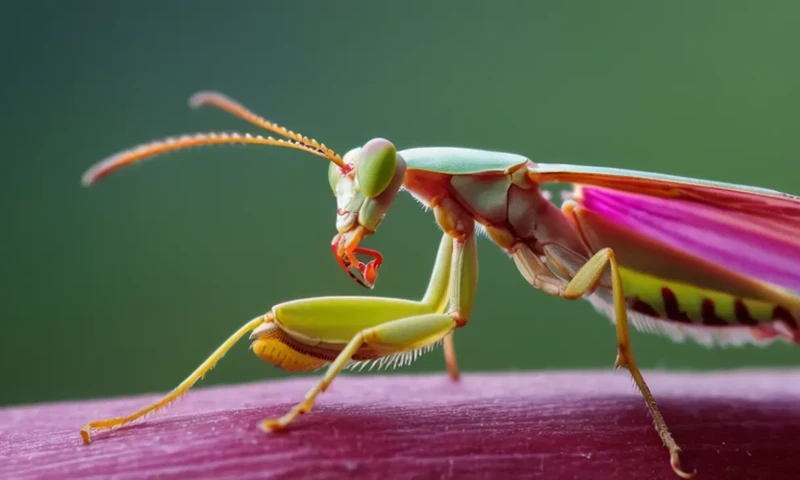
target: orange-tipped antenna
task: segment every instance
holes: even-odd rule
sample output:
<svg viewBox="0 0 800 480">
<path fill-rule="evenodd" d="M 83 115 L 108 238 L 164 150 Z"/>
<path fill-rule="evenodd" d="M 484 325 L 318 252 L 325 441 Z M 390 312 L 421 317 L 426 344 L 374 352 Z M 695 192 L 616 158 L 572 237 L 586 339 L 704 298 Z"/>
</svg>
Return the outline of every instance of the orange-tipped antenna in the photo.
<svg viewBox="0 0 800 480">
<path fill-rule="evenodd" d="M 234 100 L 220 93 L 211 91 L 202 91 L 195 94 L 190 98 L 189 103 L 192 108 L 197 108 L 207 105 L 212 105 L 242 119 L 267 130 L 324 153 L 326 157 L 341 167 L 345 166 L 341 157 L 323 143 L 318 142 L 303 135 L 289 130 L 282 126 L 267 120 L 255 114 Z"/>
<path fill-rule="evenodd" d="M 99 162 L 86 171 L 82 178 L 82 183 L 87 186 L 118 169 L 129 164 L 165 153 L 188 148 L 210 145 L 229 144 L 254 144 L 284 147 L 298 149 L 314 155 L 334 161 L 323 151 L 292 140 L 275 139 L 271 137 L 253 136 L 249 134 L 227 133 L 198 133 L 149 143 L 118 153 Z"/>
</svg>

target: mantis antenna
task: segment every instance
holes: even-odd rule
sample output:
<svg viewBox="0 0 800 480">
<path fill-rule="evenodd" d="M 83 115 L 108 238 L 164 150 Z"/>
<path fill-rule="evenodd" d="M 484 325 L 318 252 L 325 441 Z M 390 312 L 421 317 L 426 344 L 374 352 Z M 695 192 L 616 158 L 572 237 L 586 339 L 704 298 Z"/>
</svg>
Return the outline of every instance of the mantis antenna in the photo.
<svg viewBox="0 0 800 480">
<path fill-rule="evenodd" d="M 234 100 L 220 93 L 204 91 L 196 93 L 190 98 L 189 103 L 192 108 L 198 108 L 209 104 L 251 123 L 274 133 L 324 153 L 326 157 L 341 167 L 344 166 L 341 157 L 323 143 L 320 143 L 301 134 L 293 132 L 278 124 L 271 122 L 255 114 Z"/>
<path fill-rule="evenodd" d="M 236 102 L 219 93 L 211 92 L 200 92 L 190 97 L 190 106 L 196 108 L 206 105 L 213 105 L 249 122 L 286 138 L 280 139 L 256 135 L 233 133 L 218 133 L 214 132 L 193 134 L 151 142 L 113 155 L 97 163 L 83 174 L 82 183 L 87 186 L 118 169 L 130 164 L 168 152 L 202 146 L 228 144 L 252 144 L 283 147 L 297 149 L 329 160 L 340 167 L 346 167 L 340 156 L 323 144 L 258 116 Z"/>
</svg>

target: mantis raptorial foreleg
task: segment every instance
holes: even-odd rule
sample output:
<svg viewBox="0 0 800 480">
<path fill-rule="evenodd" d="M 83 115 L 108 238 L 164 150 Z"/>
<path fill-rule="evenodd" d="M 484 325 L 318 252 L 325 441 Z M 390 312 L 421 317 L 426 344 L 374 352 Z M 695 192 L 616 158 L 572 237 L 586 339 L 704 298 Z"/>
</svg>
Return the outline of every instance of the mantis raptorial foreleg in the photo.
<svg viewBox="0 0 800 480">
<path fill-rule="evenodd" d="M 454 329 L 465 325 L 470 315 L 477 282 L 477 254 L 474 234 L 471 234 L 462 239 L 452 239 L 452 261 L 447 263 L 450 267 L 447 281 L 449 286 L 434 283 L 443 280 L 441 270 L 445 268 L 445 262 L 438 260 L 427 292 L 441 292 L 446 288 L 449 292 L 450 313 L 432 313 L 402 318 L 376 325 L 358 332 L 341 351 L 328 368 L 323 379 L 308 391 L 303 401 L 291 409 L 281 418 L 264 420 L 261 425 L 264 430 L 273 431 L 285 429 L 298 415 L 309 412 L 318 395 L 326 390 L 335 377 L 342 371 L 359 349 L 366 345 L 383 356 L 412 351 L 450 337 Z M 453 354 L 452 350 L 445 355 Z"/>
</svg>

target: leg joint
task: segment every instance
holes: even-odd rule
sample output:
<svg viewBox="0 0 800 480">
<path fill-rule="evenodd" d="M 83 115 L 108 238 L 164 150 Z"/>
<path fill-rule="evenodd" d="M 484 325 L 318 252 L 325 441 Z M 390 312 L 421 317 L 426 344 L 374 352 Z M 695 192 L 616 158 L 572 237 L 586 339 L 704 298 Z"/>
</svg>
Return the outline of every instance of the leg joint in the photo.
<svg viewBox="0 0 800 480">
<path fill-rule="evenodd" d="M 446 196 L 444 197 L 436 197 L 431 202 L 436 220 L 444 232 L 457 240 L 462 241 L 474 232 L 475 224 L 474 217 L 467 212 L 455 199 Z"/>
<path fill-rule="evenodd" d="M 468 322 L 468 318 L 462 314 L 460 310 L 455 311 L 448 314 L 452 319 L 455 324 L 455 328 L 461 328 L 465 326 Z"/>
</svg>

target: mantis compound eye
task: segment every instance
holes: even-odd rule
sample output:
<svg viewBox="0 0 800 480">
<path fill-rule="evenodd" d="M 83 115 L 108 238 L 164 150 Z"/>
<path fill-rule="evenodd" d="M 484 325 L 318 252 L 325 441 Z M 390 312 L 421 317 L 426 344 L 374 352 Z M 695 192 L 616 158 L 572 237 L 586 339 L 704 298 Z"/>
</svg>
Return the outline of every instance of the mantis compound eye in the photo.
<svg viewBox="0 0 800 480">
<path fill-rule="evenodd" d="M 383 193 L 390 184 L 395 174 L 397 166 L 397 157 L 396 150 L 393 144 L 387 140 L 380 138 L 369 140 L 358 152 L 355 167 L 355 172 L 360 191 L 368 198 L 374 198 Z"/>
</svg>

